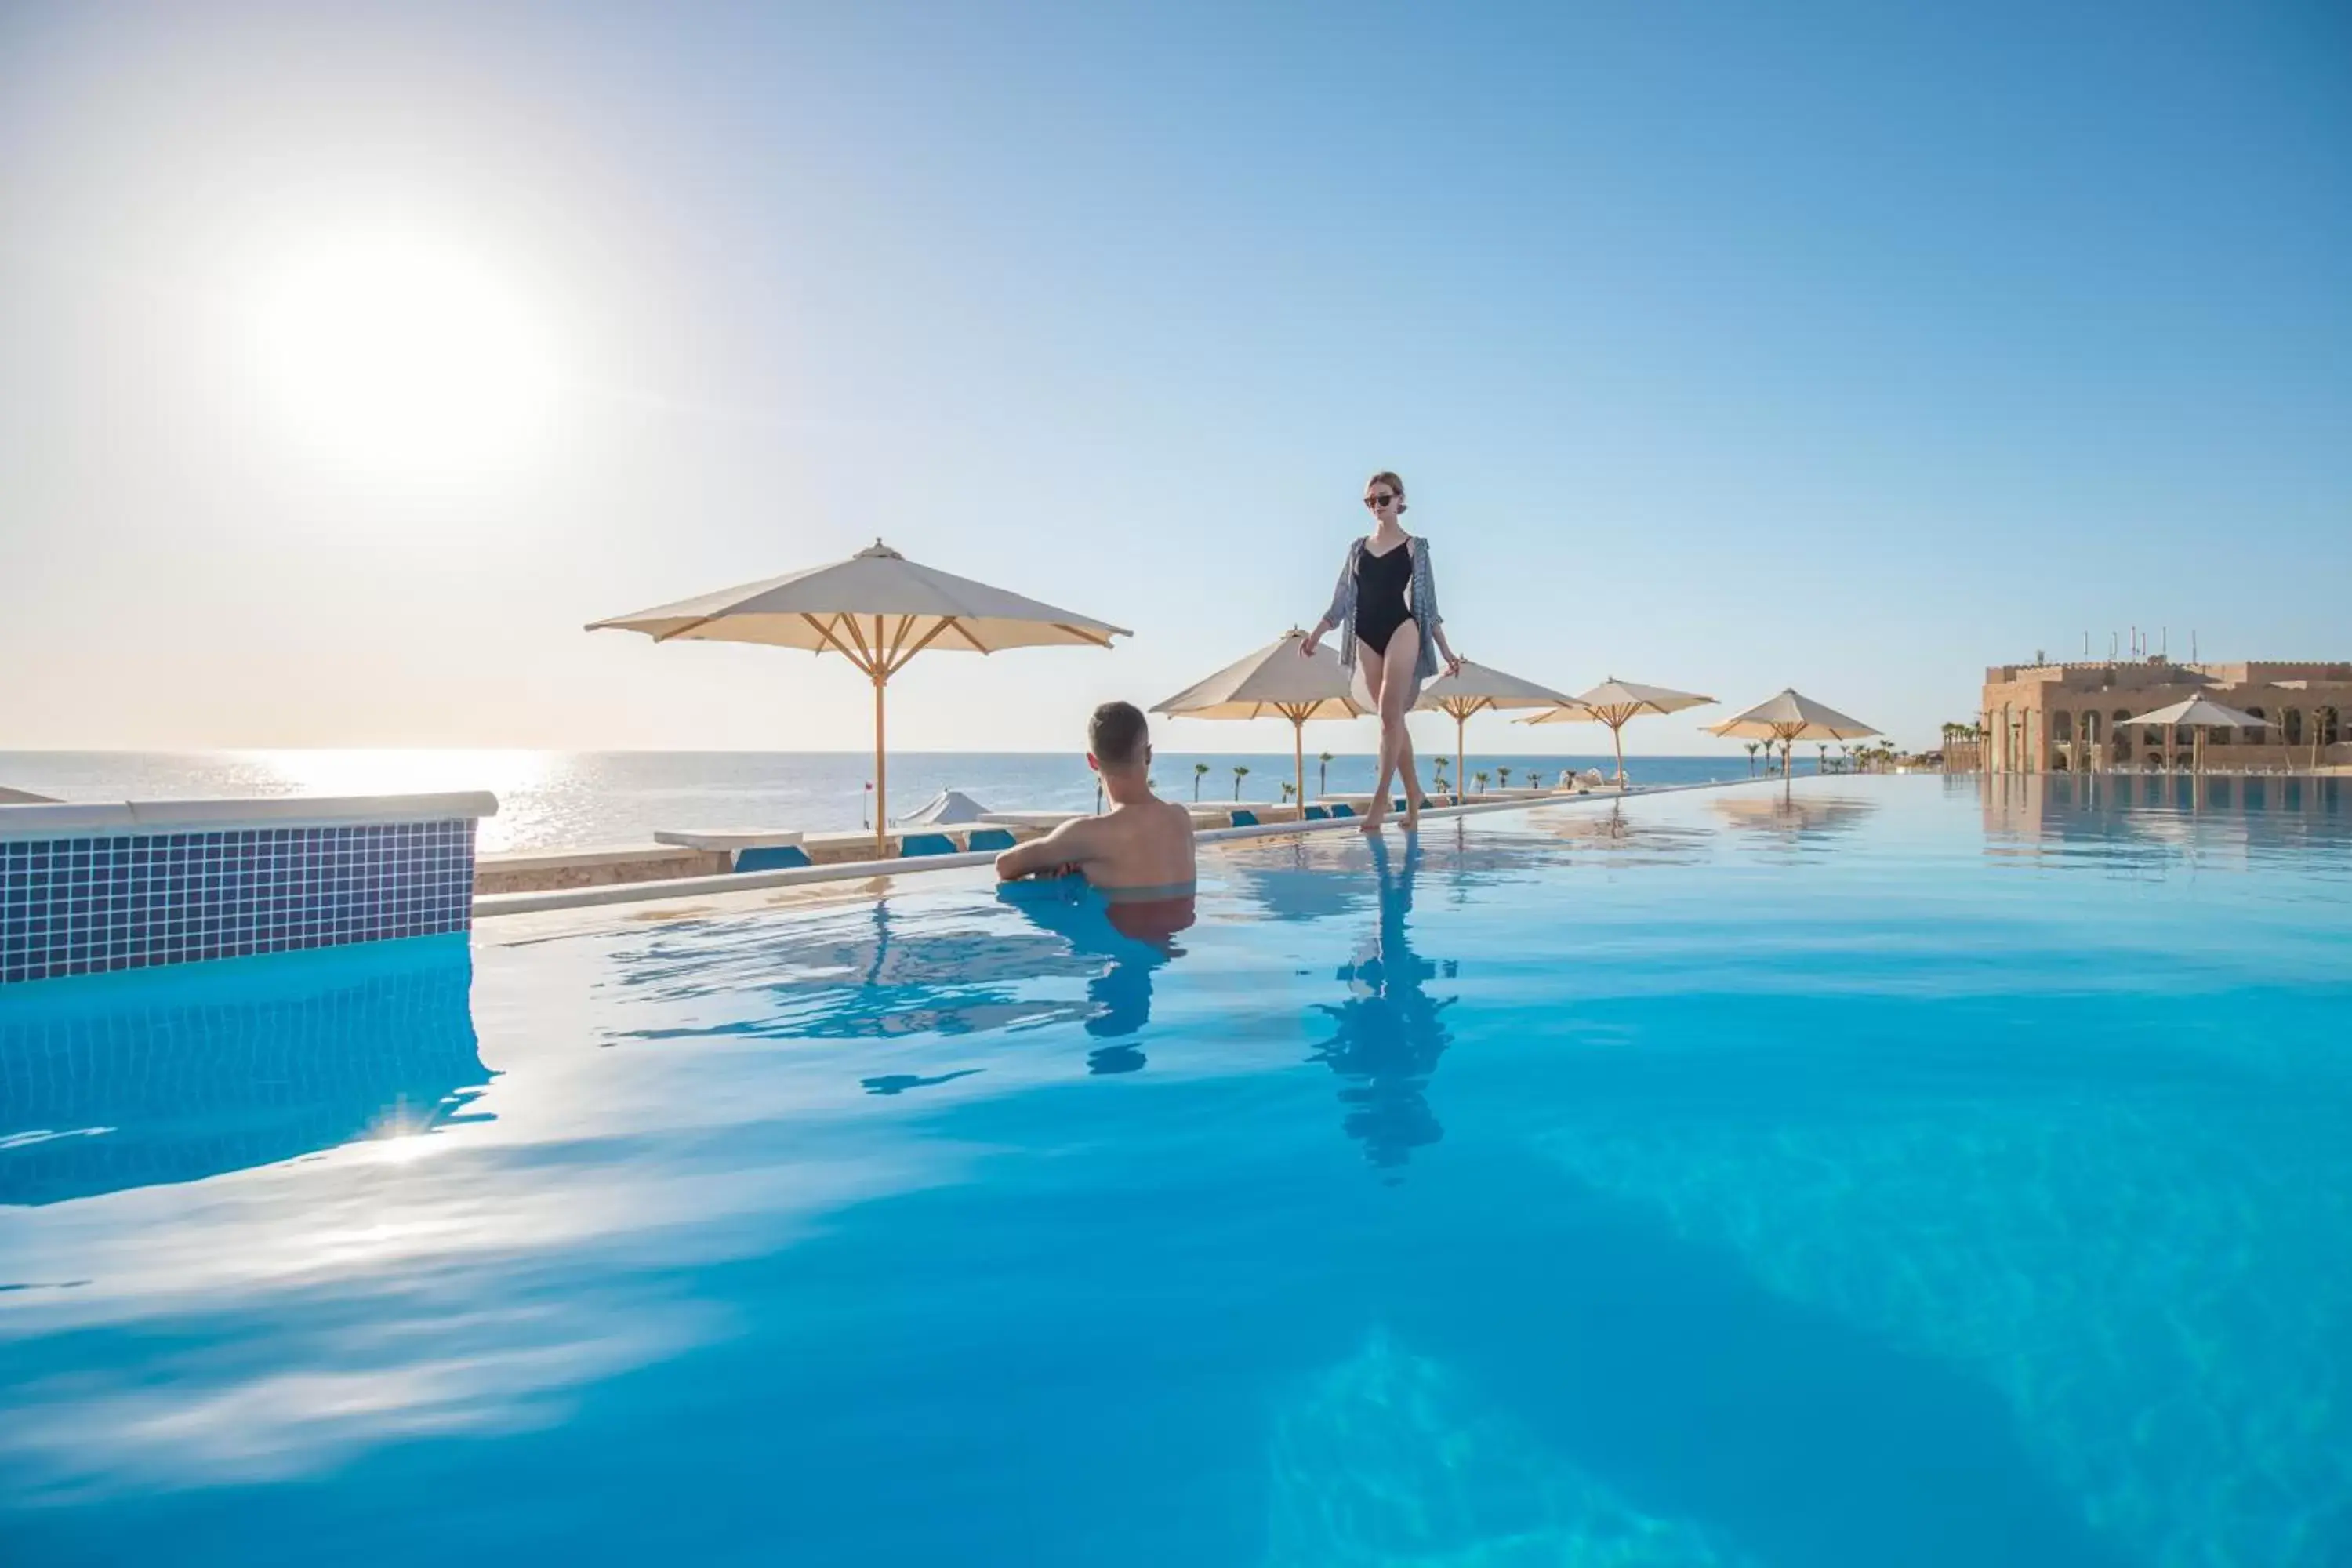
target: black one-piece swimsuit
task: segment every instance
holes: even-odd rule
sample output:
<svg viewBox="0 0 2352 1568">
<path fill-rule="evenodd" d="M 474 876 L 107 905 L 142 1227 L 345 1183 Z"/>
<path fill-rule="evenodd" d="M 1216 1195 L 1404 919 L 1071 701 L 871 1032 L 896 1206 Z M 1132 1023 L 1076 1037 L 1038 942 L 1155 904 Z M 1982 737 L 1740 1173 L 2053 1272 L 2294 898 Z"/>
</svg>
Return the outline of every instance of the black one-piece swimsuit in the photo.
<svg viewBox="0 0 2352 1568">
<path fill-rule="evenodd" d="M 1377 655 L 1384 656 L 1394 631 L 1412 618 L 1406 599 L 1412 574 L 1411 543 L 1407 542 L 1377 555 L 1367 547 L 1359 550 L 1356 569 L 1355 597 L 1355 635 Z"/>
</svg>

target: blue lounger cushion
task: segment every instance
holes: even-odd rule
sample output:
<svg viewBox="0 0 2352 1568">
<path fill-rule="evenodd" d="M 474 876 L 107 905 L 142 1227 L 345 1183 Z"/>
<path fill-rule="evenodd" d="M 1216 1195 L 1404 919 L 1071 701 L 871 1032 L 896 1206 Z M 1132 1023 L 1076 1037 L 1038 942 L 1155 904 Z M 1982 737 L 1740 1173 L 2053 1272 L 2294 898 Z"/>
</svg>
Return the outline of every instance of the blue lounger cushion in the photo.
<svg viewBox="0 0 2352 1568">
<path fill-rule="evenodd" d="M 789 845 L 754 847 L 736 851 L 732 869 L 738 873 L 806 867 L 812 864 L 811 858 L 801 847 Z"/>
<path fill-rule="evenodd" d="M 970 849 L 974 852 L 1008 850 L 1015 846 L 1015 838 L 1010 830 L 1002 828 L 973 830 L 968 840 Z"/>
<path fill-rule="evenodd" d="M 1351 818 L 1357 815 L 1351 806 L 1344 803 L 1336 803 L 1330 808 L 1330 815 L 1334 819 Z"/>
<path fill-rule="evenodd" d="M 1309 805 L 1304 807 L 1304 819 L 1308 820 L 1328 820 L 1330 814 L 1324 806 Z"/>
<path fill-rule="evenodd" d="M 933 833 L 918 833 L 906 835 L 899 852 L 903 858 L 954 854 L 956 850 L 952 841 L 947 835 Z"/>
<path fill-rule="evenodd" d="M 1260 826 L 1259 821 L 1254 812 L 1244 809 L 1235 809 L 1230 815 L 1231 826 Z"/>
</svg>

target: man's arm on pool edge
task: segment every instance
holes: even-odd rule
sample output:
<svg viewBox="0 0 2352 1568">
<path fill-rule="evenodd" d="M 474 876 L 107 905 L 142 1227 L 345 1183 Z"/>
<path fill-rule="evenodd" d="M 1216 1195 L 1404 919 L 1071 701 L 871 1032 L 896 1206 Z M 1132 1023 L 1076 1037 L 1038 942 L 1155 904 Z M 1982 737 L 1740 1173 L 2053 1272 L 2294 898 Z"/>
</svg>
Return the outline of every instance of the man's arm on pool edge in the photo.
<svg viewBox="0 0 2352 1568">
<path fill-rule="evenodd" d="M 994 865 L 1000 880 L 1013 880 L 1045 872 L 1079 869 L 1085 858 L 1092 819 L 1079 818 L 1063 823 L 1045 835 L 1001 852 Z"/>
</svg>

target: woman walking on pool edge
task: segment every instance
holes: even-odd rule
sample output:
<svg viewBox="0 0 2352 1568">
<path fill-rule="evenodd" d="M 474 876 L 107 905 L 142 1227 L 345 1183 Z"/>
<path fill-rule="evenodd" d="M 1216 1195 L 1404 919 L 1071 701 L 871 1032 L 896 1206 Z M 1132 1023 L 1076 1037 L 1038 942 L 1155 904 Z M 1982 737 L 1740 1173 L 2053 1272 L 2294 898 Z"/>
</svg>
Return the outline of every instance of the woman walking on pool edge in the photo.
<svg viewBox="0 0 2352 1568">
<path fill-rule="evenodd" d="M 1382 470 L 1368 481 L 1363 501 L 1376 520 L 1370 533 L 1349 546 L 1329 608 L 1301 645 L 1302 656 L 1313 658 L 1324 634 L 1342 628 L 1341 664 L 1352 672 L 1358 702 L 1377 711 L 1381 722 L 1380 767 L 1362 831 L 1378 832 L 1388 811 L 1391 779 L 1401 777 L 1405 790 L 1407 831 L 1417 829 L 1422 794 L 1406 719 L 1442 657 L 1450 673 L 1458 673 L 1462 662 L 1447 642 L 1439 613 L 1427 541 L 1404 532 L 1398 519 L 1406 509 L 1404 487 L 1396 473 Z"/>
</svg>

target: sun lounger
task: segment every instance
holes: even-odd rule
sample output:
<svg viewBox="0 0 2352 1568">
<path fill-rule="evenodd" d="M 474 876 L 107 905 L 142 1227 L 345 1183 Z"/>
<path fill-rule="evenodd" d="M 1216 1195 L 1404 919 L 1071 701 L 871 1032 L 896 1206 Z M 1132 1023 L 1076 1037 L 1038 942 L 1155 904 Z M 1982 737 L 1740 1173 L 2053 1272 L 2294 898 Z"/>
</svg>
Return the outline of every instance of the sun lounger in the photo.
<svg viewBox="0 0 2352 1568">
<path fill-rule="evenodd" d="M 1068 821 L 1079 819 L 1091 814 L 1077 812 L 992 812 L 983 815 L 979 820 L 983 823 L 1008 826 L 1050 831 Z"/>
<path fill-rule="evenodd" d="M 1264 822 L 1277 809 L 1265 804 L 1254 802 L 1224 803 L 1183 803 L 1196 831 L 1234 826 L 1236 814 L 1246 814 L 1252 818 L 1251 825 Z"/>
<path fill-rule="evenodd" d="M 798 830 L 661 830 L 653 835 L 655 842 L 704 850 L 730 851 L 750 847 L 797 846 L 803 842 L 804 834 Z"/>
<path fill-rule="evenodd" d="M 870 828 L 817 833 L 779 832 L 723 834 L 681 831 L 658 835 L 662 842 L 722 849 L 732 856 L 734 871 L 744 872 L 875 860 L 875 836 Z M 972 823 L 892 829 L 886 837 L 886 858 L 1002 851 L 1033 831 L 1024 826 Z"/>
<path fill-rule="evenodd" d="M 1361 816 L 1370 805 L 1373 798 L 1368 795 L 1323 797 L 1331 805 L 1335 816 L 1339 814 L 1339 806 L 1343 804 L 1349 807 L 1348 816 Z M 1407 810 L 1407 798 L 1399 795 L 1391 801 L 1391 813 L 1401 815 Z M 1440 797 L 1424 793 L 1422 803 L 1424 809 L 1441 804 Z"/>
<path fill-rule="evenodd" d="M 804 844 L 804 835 L 799 830 L 661 830 L 653 835 L 657 843 L 729 855 L 733 871 L 745 872 L 797 868 L 813 864 Z"/>
<path fill-rule="evenodd" d="M 1259 819 L 1255 812 L 1246 808 L 1234 808 L 1230 811 L 1229 817 L 1230 826 L 1238 827 L 1260 826 Z"/>
</svg>

